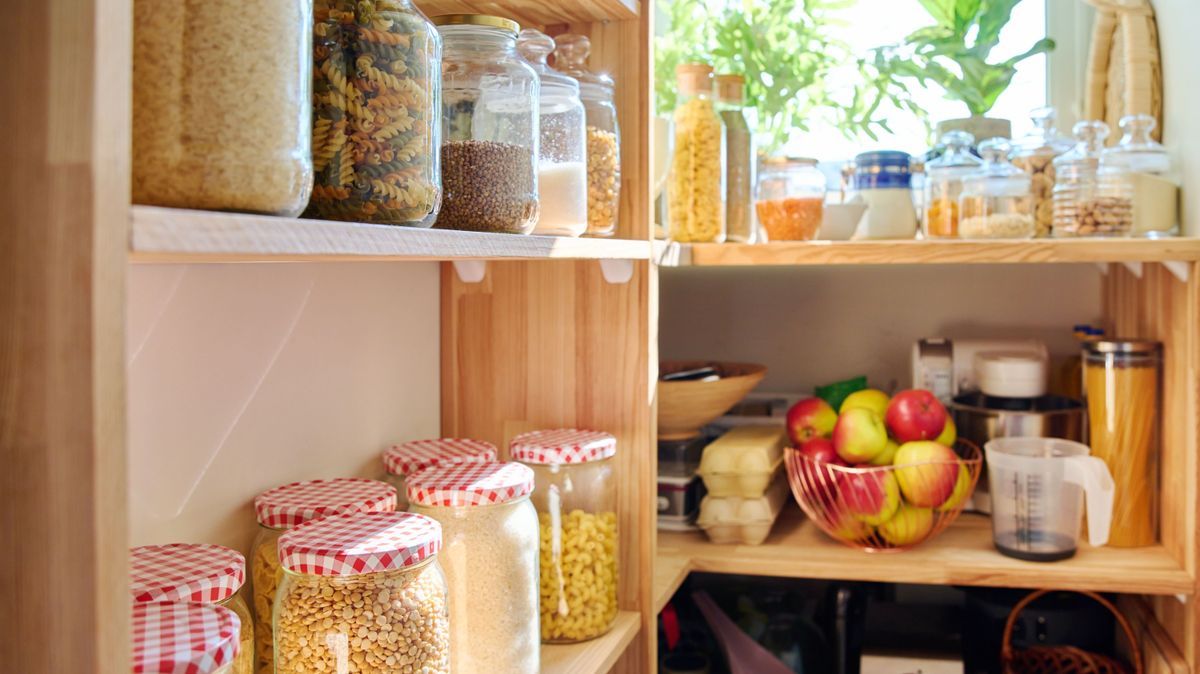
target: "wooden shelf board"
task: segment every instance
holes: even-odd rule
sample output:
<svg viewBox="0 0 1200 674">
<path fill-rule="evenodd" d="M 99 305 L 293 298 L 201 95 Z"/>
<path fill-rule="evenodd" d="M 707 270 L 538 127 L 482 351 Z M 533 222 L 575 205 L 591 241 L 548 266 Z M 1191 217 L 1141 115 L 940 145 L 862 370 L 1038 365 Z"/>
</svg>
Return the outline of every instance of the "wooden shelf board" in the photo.
<svg viewBox="0 0 1200 674">
<path fill-rule="evenodd" d="M 348 261 L 535 259 L 650 259 L 650 242 L 630 240 L 527 236 L 428 229 L 139 206 L 132 207 L 131 260 L 143 262 Z"/>
<path fill-rule="evenodd" d="M 639 631 L 641 622 L 639 613 L 630 611 L 620 611 L 613 629 L 601 637 L 577 644 L 563 645 L 543 645 L 541 652 L 541 674 L 607 674 L 632 641 Z"/>
<path fill-rule="evenodd" d="M 420 0 L 416 3 L 427 16 L 455 13 L 476 13 L 491 14 L 513 19 L 525 26 L 543 26 L 568 23 L 636 19 L 639 15 L 639 0 Z"/>
<path fill-rule="evenodd" d="M 807 521 L 797 507 L 789 506 L 776 524 L 769 539 L 761 546 L 720 546 L 709 543 L 702 533 L 659 532 L 657 564 L 674 567 L 685 561 L 688 571 L 798 578 L 855 580 L 901 583 L 1080 590 L 1165 595 L 1194 593 L 1195 582 L 1161 545 L 1146 548 L 1124 549 L 1082 545 L 1073 559 L 1052 563 L 1025 562 L 1000 555 L 993 547 L 989 518 L 975 514 L 965 514 L 936 538 L 911 550 L 887 554 L 872 554 L 849 548 L 826 537 L 816 526 Z M 654 605 L 660 609 L 679 586 L 668 584 L 675 576 L 655 572 Z"/>
</svg>

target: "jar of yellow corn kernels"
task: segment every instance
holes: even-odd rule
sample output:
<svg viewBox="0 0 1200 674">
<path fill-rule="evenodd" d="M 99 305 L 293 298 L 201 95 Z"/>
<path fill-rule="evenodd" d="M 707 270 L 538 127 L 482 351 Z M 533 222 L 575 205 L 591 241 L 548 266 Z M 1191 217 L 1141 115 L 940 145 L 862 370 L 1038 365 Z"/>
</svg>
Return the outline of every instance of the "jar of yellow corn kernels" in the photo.
<svg viewBox="0 0 1200 674">
<path fill-rule="evenodd" d="M 395 489 L 390 485 L 379 481 L 355 478 L 339 478 L 292 483 L 271 489 L 258 495 L 255 500 L 256 515 L 260 528 L 252 547 L 251 566 L 255 620 L 254 625 L 258 674 L 276 674 L 273 652 L 272 615 L 277 588 L 284 575 L 279 563 L 278 540 L 285 531 L 309 521 L 333 515 L 366 512 L 391 512 L 395 510 L 397 499 Z"/>
<path fill-rule="evenodd" d="M 616 505 L 617 495 L 614 474 L 615 437 L 605 432 L 569 429 L 535 431 L 515 436 L 510 445 L 510 456 L 534 469 L 535 489 L 532 500 L 538 512 L 540 528 L 540 601 L 542 641 L 548 643 L 570 643 L 595 638 L 610 630 L 617 616 L 618 576 L 618 539 Z"/>
<path fill-rule="evenodd" d="M 279 560 L 284 572 L 275 604 L 275 660 L 277 673 L 413 672 L 423 674 L 446 674 L 450 672 L 447 584 L 436 558 L 441 547 L 441 528 L 437 521 L 411 512 L 338 514 L 297 526 L 279 539 Z"/>
<path fill-rule="evenodd" d="M 233 611 L 224 607 L 195 603 L 165 601 L 133 602 L 131 612 L 132 672 L 187 672 L 191 674 L 235 674 L 234 664 L 239 653 L 239 636 L 241 621 Z"/>
<path fill-rule="evenodd" d="M 396 488 L 398 495 L 397 510 L 408 510 L 406 477 L 425 469 L 437 466 L 474 462 L 494 462 L 497 457 L 496 447 L 490 443 L 485 441 L 461 438 L 441 438 L 416 440 L 392 446 L 384 452 L 382 459 L 386 472 L 384 480 Z"/>
</svg>

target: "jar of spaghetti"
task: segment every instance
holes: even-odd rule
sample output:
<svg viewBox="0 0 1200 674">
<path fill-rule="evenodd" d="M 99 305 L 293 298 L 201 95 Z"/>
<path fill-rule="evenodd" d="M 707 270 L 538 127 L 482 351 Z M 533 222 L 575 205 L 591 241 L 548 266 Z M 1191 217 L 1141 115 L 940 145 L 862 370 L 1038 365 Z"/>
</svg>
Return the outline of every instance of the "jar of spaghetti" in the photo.
<svg viewBox="0 0 1200 674">
<path fill-rule="evenodd" d="M 757 184 L 755 207 L 757 218 L 769 241 L 808 240 L 815 238 L 822 222 L 826 183 L 826 179 L 817 167 L 817 160 L 803 157 L 771 157 L 762 161 Z"/>
<path fill-rule="evenodd" d="M 1140 547 L 1154 545 L 1157 539 L 1158 469 L 1162 347 L 1159 342 L 1139 339 L 1101 339 L 1083 343 L 1085 395 L 1086 393 L 1092 453 L 1106 462 L 1116 482 L 1109 547 Z"/>
<path fill-rule="evenodd" d="M 231 610 L 218 606 L 181 602 L 153 601 L 133 603 L 131 612 L 132 672 L 186 672 L 190 674 L 234 674 L 233 666 L 238 654 L 241 623 L 238 616 Z"/>
<path fill-rule="evenodd" d="M 462 438 L 441 438 L 416 440 L 392 446 L 383 453 L 383 461 L 387 475 L 384 480 L 395 487 L 397 491 L 397 510 L 408 510 L 406 477 L 428 468 L 459 463 L 492 462 L 497 459 L 497 451 L 494 445 L 485 441 Z"/>
</svg>

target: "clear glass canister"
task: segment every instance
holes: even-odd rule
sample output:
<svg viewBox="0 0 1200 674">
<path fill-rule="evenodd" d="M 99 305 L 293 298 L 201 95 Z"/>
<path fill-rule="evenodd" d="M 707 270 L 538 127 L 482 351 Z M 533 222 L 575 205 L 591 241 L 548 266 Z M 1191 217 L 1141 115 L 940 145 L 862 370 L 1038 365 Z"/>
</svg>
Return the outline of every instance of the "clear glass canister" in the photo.
<svg viewBox="0 0 1200 674">
<path fill-rule="evenodd" d="M 166 601 L 136 602 L 131 605 L 131 672 L 187 672 L 191 674 L 237 674 L 235 667 L 240 653 L 238 635 L 242 626 L 239 616 L 225 607 L 195 603 Z"/>
<path fill-rule="evenodd" d="M 1053 222 L 1053 192 L 1055 181 L 1054 159 L 1073 148 L 1074 143 L 1070 138 L 1059 133 L 1055 125 L 1057 115 L 1053 107 L 1043 107 L 1035 110 L 1030 114 L 1034 129 L 1014 145 L 1011 155 L 1013 164 L 1030 175 L 1036 237 L 1050 236 Z"/>
<path fill-rule="evenodd" d="M 449 588 L 451 670 L 455 672 L 487 672 L 491 674 L 538 674 L 540 667 L 539 594 L 539 527 L 537 513 L 528 498 L 534 487 L 533 471 L 520 463 L 474 463 L 432 468 L 413 475 L 408 484 L 410 511 L 430 517 L 441 524 L 443 545 L 439 557 Z"/>
<path fill-rule="evenodd" d="M 517 54 L 516 43 L 519 25 L 511 20 L 486 15 L 456 14 L 433 17 L 444 45 L 441 167 L 444 197 L 436 228 L 523 234 L 531 232 L 538 215 L 537 169 L 538 165 L 540 84 L 537 72 Z"/>
<path fill-rule="evenodd" d="M 588 222 L 587 235 L 598 237 L 611 236 L 616 229 L 620 196 L 620 135 L 617 113 L 614 102 L 614 82 L 607 74 L 594 72 L 586 68 L 591 45 L 588 36 L 576 34 L 564 34 L 555 38 L 555 65 L 557 69 L 577 80 L 586 114 L 588 190 Z"/>
<path fill-rule="evenodd" d="M 1102 157 L 1103 163 L 1119 166 L 1127 171 L 1156 174 L 1164 174 L 1169 172 L 1171 168 L 1170 158 L 1165 147 L 1151 136 L 1158 123 L 1154 116 L 1146 114 L 1123 116 L 1118 123 L 1123 135 L 1117 145 L 1104 149 Z"/>
<path fill-rule="evenodd" d="M 450 674 L 449 626 L 446 581 L 437 559 L 441 544 L 441 525 L 421 515 L 403 512 L 334 515 L 298 526 L 279 538 L 279 561 L 285 573 L 277 594 L 274 616 L 276 673 L 417 672 L 424 674 Z"/>
<path fill-rule="evenodd" d="M 312 0 L 219 0 L 197 3 L 137 0 L 133 12 L 132 197 L 135 203 L 185 208 L 255 212 L 287 216 L 299 215 L 308 201 L 313 179 L 310 148 Z"/>
<path fill-rule="evenodd" d="M 280 566 L 278 546 L 280 537 L 289 530 L 306 522 L 335 514 L 367 512 L 390 512 L 396 510 L 396 490 L 390 485 L 379 481 L 353 478 L 338 478 L 329 480 L 315 480 L 292 483 L 271 489 L 258 495 L 254 502 L 259 528 L 251 549 L 251 572 L 254 604 L 257 674 L 275 674 L 275 666 L 272 616 L 278 588 L 284 574 Z"/>
<path fill-rule="evenodd" d="M 408 0 L 315 0 L 312 145 L 316 178 L 308 214 L 318 218 L 430 227 L 437 215 L 442 196 L 439 164 L 442 48 L 440 36 L 426 17 Z"/>
<path fill-rule="evenodd" d="M 963 176 L 978 170 L 983 163 L 970 152 L 975 140 L 971 134 L 963 131 L 950 131 L 942 136 L 939 143 L 944 150 L 939 157 L 926 162 L 922 225 L 925 238 L 952 238 L 958 236 L 959 206 Z"/>
<path fill-rule="evenodd" d="M 826 188 L 826 177 L 817 167 L 817 160 L 803 157 L 773 157 L 763 160 L 759 172 L 755 205 L 758 220 L 766 234 L 768 241 L 811 240 L 816 237 L 822 222 Z"/>
<path fill-rule="evenodd" d="M 984 162 L 980 169 L 964 176 L 959 208 L 958 234 L 962 238 L 1029 238 L 1035 235 L 1035 227 L 1032 209 L 1031 177 L 1008 161 L 1010 148 L 1008 142 L 997 137 L 985 141 L 978 146 Z"/>
<path fill-rule="evenodd" d="M 747 120 L 744 102 L 745 79 L 742 75 L 722 74 L 715 77 L 717 109 L 722 121 L 724 132 L 724 184 L 726 240 L 746 243 L 753 242 L 755 238 L 753 210 L 754 175 L 755 154 L 752 131 Z"/>
<path fill-rule="evenodd" d="M 542 641 L 548 643 L 573 643 L 597 637 L 612 629 L 618 610 L 618 541 L 614 455 L 617 441 L 609 433 L 570 429 L 532 431 L 516 436 L 510 444 L 510 457 L 529 466 L 534 471 L 535 487 L 532 499 L 540 522 L 540 604 Z"/>
<path fill-rule="evenodd" d="M 1054 160 L 1056 182 L 1053 195 L 1054 203 L 1054 219 L 1053 234 L 1057 237 L 1098 237 L 1127 235 L 1132 225 L 1132 187 L 1129 174 L 1119 166 L 1102 167 L 1100 163 L 1101 153 L 1110 129 L 1102 121 L 1083 121 L 1076 124 L 1073 130 L 1078 142 L 1074 149 Z"/>
<path fill-rule="evenodd" d="M 712 67 L 702 64 L 691 63 L 678 66 L 676 71 L 680 100 L 673 116 L 673 146 L 668 182 L 668 223 L 670 238 L 680 242 L 722 242 L 725 237 L 724 211 L 722 179 L 724 158 L 722 124 L 714 105 L 712 87 Z"/>
<path fill-rule="evenodd" d="M 397 510 L 408 510 L 406 479 L 407 476 L 432 467 L 459 463 L 482 462 L 494 462 L 497 457 L 496 447 L 489 442 L 464 438 L 439 438 L 409 441 L 391 447 L 383 453 L 382 458 L 386 474 L 384 480 L 395 487 L 398 497 Z"/>
</svg>

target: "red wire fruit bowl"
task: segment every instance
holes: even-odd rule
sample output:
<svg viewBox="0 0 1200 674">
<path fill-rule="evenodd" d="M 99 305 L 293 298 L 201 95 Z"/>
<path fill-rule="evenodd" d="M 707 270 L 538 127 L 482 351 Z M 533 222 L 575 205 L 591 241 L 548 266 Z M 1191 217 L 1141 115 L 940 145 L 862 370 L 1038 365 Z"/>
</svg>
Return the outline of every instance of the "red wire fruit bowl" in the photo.
<svg viewBox="0 0 1200 674">
<path fill-rule="evenodd" d="M 896 551 L 908 549 L 936 536 L 959 516 L 976 485 L 982 467 L 982 453 L 974 443 L 960 439 L 953 448 L 958 460 L 933 461 L 900 465 L 851 467 L 817 461 L 794 448 L 786 449 L 787 475 L 794 497 L 809 518 L 831 537 L 849 546 L 871 552 Z"/>
</svg>

